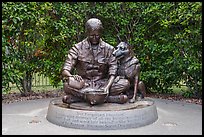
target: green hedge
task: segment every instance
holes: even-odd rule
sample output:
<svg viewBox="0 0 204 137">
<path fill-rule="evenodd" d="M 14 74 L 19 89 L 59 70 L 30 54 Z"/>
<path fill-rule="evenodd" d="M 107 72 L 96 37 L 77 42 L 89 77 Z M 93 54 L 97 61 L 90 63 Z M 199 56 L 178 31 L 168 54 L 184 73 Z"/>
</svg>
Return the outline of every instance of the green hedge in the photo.
<svg viewBox="0 0 204 137">
<path fill-rule="evenodd" d="M 33 73 L 38 72 L 44 74 L 50 78 L 53 85 L 57 86 L 60 81 L 60 71 L 66 57 L 67 53 L 71 46 L 85 38 L 84 27 L 86 21 L 92 17 L 96 17 L 102 20 L 104 28 L 103 39 L 107 42 L 115 46 L 121 41 L 127 41 L 134 46 L 135 55 L 139 58 L 142 66 L 141 71 L 141 78 L 145 83 L 149 91 L 153 90 L 161 93 L 172 92 L 169 88 L 175 85 L 179 86 L 180 81 L 184 81 L 194 95 L 201 96 L 202 90 L 202 38 L 202 31 L 201 27 L 202 17 L 202 2 L 79 2 L 3 2 L 2 5 L 2 61 L 3 67 L 2 72 L 3 88 L 5 92 L 8 86 L 8 82 L 12 82 L 18 84 L 22 92 L 30 91 L 29 84 L 29 80 Z"/>
</svg>

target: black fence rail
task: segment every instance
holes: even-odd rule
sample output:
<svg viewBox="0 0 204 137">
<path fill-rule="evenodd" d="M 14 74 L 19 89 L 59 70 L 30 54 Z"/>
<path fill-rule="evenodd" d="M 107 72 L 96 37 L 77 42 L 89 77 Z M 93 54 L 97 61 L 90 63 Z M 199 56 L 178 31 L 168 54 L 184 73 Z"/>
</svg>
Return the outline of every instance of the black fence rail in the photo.
<svg viewBox="0 0 204 137">
<path fill-rule="evenodd" d="M 43 75 L 41 75 L 37 73 L 35 73 L 32 78 L 32 87 L 41 87 L 48 86 L 52 86 L 48 77 L 46 77 Z M 12 88 L 16 88 L 16 84 L 9 83 L 9 87 Z"/>
<path fill-rule="evenodd" d="M 40 75 L 36 73 L 33 75 L 32 83 L 32 87 L 46 86 L 51 86 L 49 78 L 44 76 L 45 75 Z"/>
</svg>

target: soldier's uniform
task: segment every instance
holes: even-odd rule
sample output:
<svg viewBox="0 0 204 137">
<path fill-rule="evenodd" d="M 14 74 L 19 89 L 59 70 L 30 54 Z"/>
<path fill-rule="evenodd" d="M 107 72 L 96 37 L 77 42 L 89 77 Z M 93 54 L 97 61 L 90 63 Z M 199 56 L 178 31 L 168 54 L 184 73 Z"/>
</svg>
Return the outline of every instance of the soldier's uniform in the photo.
<svg viewBox="0 0 204 137">
<path fill-rule="evenodd" d="M 112 75 L 116 76 L 117 70 L 117 63 L 116 59 L 112 54 L 114 50 L 114 47 L 105 42 L 100 39 L 100 41 L 97 50 L 93 51 L 91 45 L 86 38 L 82 41 L 74 45 L 69 51 L 67 58 L 63 67 L 63 70 L 67 70 L 70 72 L 75 68 L 78 76 L 79 74 L 83 79 L 89 86 L 87 86 L 95 89 L 99 89 L 103 88 L 107 85 L 109 77 Z M 120 79 L 118 80 L 113 82 L 113 83 L 110 89 L 110 95 L 118 95 L 128 89 L 130 85 L 128 80 L 124 79 Z M 83 89 L 79 89 L 71 88 L 65 81 L 64 85 L 64 89 L 66 94 L 71 94 L 78 97 L 83 98 Z"/>
</svg>

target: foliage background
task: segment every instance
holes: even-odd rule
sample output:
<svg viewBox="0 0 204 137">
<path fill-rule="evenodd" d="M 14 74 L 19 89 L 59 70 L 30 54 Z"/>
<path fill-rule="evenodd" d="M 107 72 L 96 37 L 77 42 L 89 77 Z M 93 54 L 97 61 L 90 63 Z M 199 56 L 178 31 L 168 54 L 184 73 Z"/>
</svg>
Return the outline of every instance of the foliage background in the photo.
<svg viewBox="0 0 204 137">
<path fill-rule="evenodd" d="M 2 84 L 3 92 L 7 92 L 9 88 L 8 83 L 11 82 L 17 85 L 22 94 L 30 92 L 32 87 L 31 83 L 33 74 L 37 72 L 45 75 L 49 77 L 53 86 L 57 86 L 61 79 L 60 75 L 62 66 L 66 58 L 67 52 L 73 44 L 77 43 L 85 38 L 84 25 L 87 20 L 92 17 L 98 17 L 102 22 L 104 27 L 103 40 L 115 46 L 121 41 L 127 41 L 134 46 L 135 55 L 140 61 L 142 66 L 141 71 L 141 79 L 146 85 L 148 91 L 154 91 L 162 93 L 171 93 L 171 87 L 175 85 L 179 87 L 182 81 L 190 90 L 187 96 L 193 96 L 202 97 L 202 6 L 202 2 L 2 2 Z"/>
</svg>

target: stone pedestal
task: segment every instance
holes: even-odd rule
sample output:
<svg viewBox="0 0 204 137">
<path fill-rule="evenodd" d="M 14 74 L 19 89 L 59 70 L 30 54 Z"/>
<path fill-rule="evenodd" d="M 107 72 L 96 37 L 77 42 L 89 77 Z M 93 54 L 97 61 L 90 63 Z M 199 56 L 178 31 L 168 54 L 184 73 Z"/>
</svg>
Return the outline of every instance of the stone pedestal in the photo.
<svg viewBox="0 0 204 137">
<path fill-rule="evenodd" d="M 47 118 L 47 120 L 54 124 L 61 126 L 70 128 L 87 129 L 106 130 L 121 129 L 134 128 L 143 126 L 151 124 L 157 120 L 158 118 L 156 107 L 153 101 L 149 99 L 145 99 L 140 101 L 136 101 L 135 103 L 128 103 L 122 104 L 110 103 L 106 103 L 99 105 L 90 106 L 88 103 L 82 102 L 78 103 L 74 103 L 70 105 L 64 104 L 62 103 L 61 99 L 54 99 L 50 102 L 49 106 L 46 118 Z"/>
</svg>

